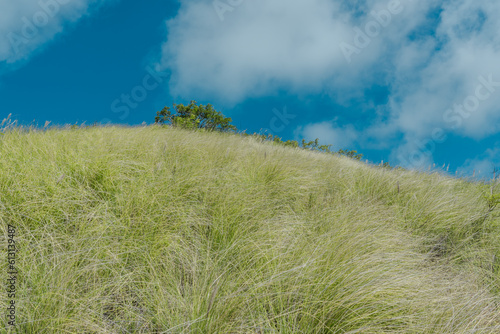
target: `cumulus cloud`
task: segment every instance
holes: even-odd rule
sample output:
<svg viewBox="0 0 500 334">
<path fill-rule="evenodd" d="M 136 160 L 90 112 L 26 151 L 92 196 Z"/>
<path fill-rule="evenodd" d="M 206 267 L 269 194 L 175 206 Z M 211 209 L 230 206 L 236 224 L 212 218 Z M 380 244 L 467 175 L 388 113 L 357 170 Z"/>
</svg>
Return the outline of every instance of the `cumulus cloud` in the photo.
<svg viewBox="0 0 500 334">
<path fill-rule="evenodd" d="M 83 16 L 89 13 L 89 10 L 110 1 L 86 0 L 17 0 L 15 1 L 2 1 L 0 4 L 0 63 L 11 64 L 28 59 L 35 51 L 40 50 L 41 47 L 54 38 L 58 33 L 62 32 L 67 25 L 75 22 Z"/>
<path fill-rule="evenodd" d="M 211 1 L 192 1 L 184 3 L 177 17 L 168 22 L 168 38 L 163 48 L 163 58 L 162 65 L 172 71 L 171 91 L 175 94 L 187 96 L 193 93 L 235 103 L 240 102 L 246 98 L 266 95 L 278 88 L 285 88 L 299 90 L 319 89 L 324 81 L 336 75 L 335 71 L 346 63 L 338 45 L 350 28 L 347 22 L 348 18 L 340 7 L 339 2 L 324 0 L 294 1 L 286 0 L 269 1 L 265 0 L 244 1 L 232 11 L 224 12 L 222 22 Z"/>
<path fill-rule="evenodd" d="M 368 87 L 386 71 L 385 65 L 376 62 L 388 62 L 387 53 L 393 57 L 402 37 L 422 22 L 433 0 L 412 1 L 376 0 L 357 1 L 348 3 L 338 0 L 293 0 L 215 1 L 194 0 L 183 2 L 178 15 L 167 22 L 168 34 L 162 53 L 162 67 L 172 71 L 171 92 L 181 96 L 200 95 L 234 103 L 241 102 L 247 98 L 265 96 L 284 88 L 291 92 L 327 93 L 346 100 L 351 95 L 362 93 L 363 88 Z M 372 38 L 359 38 L 358 29 L 365 31 L 374 22 L 382 22 L 379 31 L 369 32 Z M 218 10 L 213 6 L 217 3 L 225 5 Z"/>
<path fill-rule="evenodd" d="M 500 56 L 500 40 L 497 33 L 500 29 L 500 23 L 496 18 L 500 13 L 500 3 L 493 1 L 476 2 L 469 0 L 447 1 L 442 7 L 439 21 L 433 34 L 422 40 L 407 40 L 400 50 L 395 60 L 395 83 L 392 87 L 390 102 L 391 123 L 404 134 L 405 140 L 397 150 L 400 162 L 412 154 L 424 152 L 431 161 L 432 146 L 440 143 L 432 139 L 433 132 L 443 130 L 448 133 L 454 133 L 479 140 L 496 133 L 500 130 L 500 64 L 498 60 Z M 419 57 L 412 56 L 418 48 L 422 51 Z M 418 147 L 427 144 L 427 151 Z M 408 61 L 416 57 L 417 61 Z M 404 80 L 410 76 L 411 80 Z"/>
<path fill-rule="evenodd" d="M 498 33 L 500 29 L 500 2 L 493 0 L 478 1 L 474 0 L 360 0 L 347 2 L 339 0 L 290 0 L 216 1 L 226 5 L 215 11 L 212 1 L 183 1 L 178 16 L 168 21 L 168 36 L 163 48 L 161 65 L 172 72 L 170 87 L 172 93 L 185 98 L 193 95 L 233 104 L 252 98 L 272 95 L 282 90 L 294 94 L 328 94 L 335 104 L 348 105 L 352 98 L 362 99 L 366 89 L 375 85 L 387 87 L 389 94 L 386 105 L 374 107 L 373 113 L 381 113 L 368 125 L 364 119 L 356 125 L 359 142 L 363 145 L 391 140 L 394 147 L 392 154 L 395 163 L 404 163 L 410 153 L 425 153 L 417 160 L 421 163 L 432 162 L 432 146 L 442 142 L 443 133 L 451 133 L 480 140 L 500 131 L 500 37 Z M 309 125 L 300 131 L 312 133 L 309 129 L 320 129 L 326 138 L 341 140 L 337 128 L 323 123 Z M 366 115 L 371 110 L 352 110 Z"/>
<path fill-rule="evenodd" d="M 296 136 L 306 138 L 306 140 L 314 140 L 317 138 L 321 138 L 321 144 L 332 144 L 331 150 L 347 149 L 352 147 L 358 137 L 358 133 L 352 125 L 340 126 L 333 121 L 331 122 L 325 122 L 308 125 L 304 127 L 299 127 L 296 131 Z"/>
<path fill-rule="evenodd" d="M 473 159 L 469 159 L 457 170 L 459 174 L 471 175 L 475 174 L 478 178 L 491 178 L 494 170 L 496 170 L 496 177 L 500 176 L 499 175 L 500 161 L 500 146 L 496 144 L 496 147 L 487 150 Z"/>
<path fill-rule="evenodd" d="M 426 66 L 418 71 L 418 80 L 406 82 L 394 87 L 392 100 L 400 100 L 392 107 L 401 128 L 418 134 L 423 128 L 427 128 L 430 124 L 456 128 L 465 135 L 478 138 L 496 132 L 499 128 L 492 127 L 485 123 L 486 119 L 493 117 L 498 119 L 498 109 L 494 107 L 500 100 L 500 90 L 499 86 L 494 86 L 497 94 L 490 94 L 487 99 L 481 100 L 478 108 L 474 112 L 469 111 L 473 116 L 463 116 L 468 120 L 460 123 L 448 121 L 445 112 L 456 104 L 462 105 L 468 97 L 476 95 L 476 88 L 484 82 L 479 77 L 487 78 L 491 75 L 493 82 L 500 82 L 500 65 L 498 61 L 500 54 L 500 44 L 491 33 L 500 29 L 500 24 L 496 19 L 495 10 L 499 15 L 500 3 L 492 1 L 488 7 L 487 2 L 480 4 L 482 14 L 471 18 L 471 12 L 477 11 L 478 4 L 470 1 L 470 6 L 445 7 L 441 15 L 442 19 L 434 39 L 447 41 L 440 49 L 426 57 Z M 417 72 L 417 68 L 412 68 L 409 72 Z M 459 113 L 448 113 L 449 117 Z M 411 49 L 415 43 L 409 43 Z M 406 46 L 401 52 L 406 52 Z M 403 54 L 399 59 L 405 59 Z"/>
</svg>

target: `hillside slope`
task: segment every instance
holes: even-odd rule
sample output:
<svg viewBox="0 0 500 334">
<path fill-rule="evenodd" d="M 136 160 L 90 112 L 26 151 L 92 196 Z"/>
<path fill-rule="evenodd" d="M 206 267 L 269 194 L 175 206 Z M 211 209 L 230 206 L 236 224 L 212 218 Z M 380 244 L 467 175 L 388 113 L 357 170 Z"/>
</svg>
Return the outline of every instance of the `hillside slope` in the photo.
<svg viewBox="0 0 500 334">
<path fill-rule="evenodd" d="M 8 224 L 15 227 L 17 283 L 16 301 L 17 333 L 500 333 L 498 258 L 500 254 L 500 221 L 495 210 L 490 213 L 484 197 L 486 186 L 442 176 L 373 167 L 347 158 L 294 149 L 227 134 L 183 131 L 152 126 L 134 128 L 104 127 L 34 131 L 8 130 L 0 140 L 0 225 L 2 229 L 1 247 L 7 248 Z M 5 292 L 0 294 L 0 306 L 5 311 L 11 299 Z M 3 261 L 3 273 L 7 273 L 7 261 Z M 9 328 L 2 315 L 2 327 Z"/>
</svg>

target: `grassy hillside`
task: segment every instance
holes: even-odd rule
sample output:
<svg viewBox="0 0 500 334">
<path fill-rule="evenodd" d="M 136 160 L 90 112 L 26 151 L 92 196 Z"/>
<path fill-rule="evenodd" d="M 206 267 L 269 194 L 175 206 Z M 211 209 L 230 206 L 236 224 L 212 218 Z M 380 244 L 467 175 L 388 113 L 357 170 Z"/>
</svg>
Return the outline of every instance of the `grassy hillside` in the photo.
<svg viewBox="0 0 500 334">
<path fill-rule="evenodd" d="M 16 301 L 17 333 L 496 333 L 500 332 L 499 296 L 500 221 L 496 210 L 490 211 L 483 195 L 490 193 L 488 186 L 442 176 L 373 167 L 347 158 L 279 146 L 229 134 L 183 131 L 152 126 L 137 128 L 104 127 L 34 131 L 8 130 L 0 139 L 0 244 L 6 255 L 9 224 L 17 229 L 14 239 L 18 245 L 16 268 L 18 272 Z M 10 299 L 4 289 L 0 296 L 0 307 L 5 310 Z M 7 276 L 7 259 L 2 260 L 3 283 Z M 2 313 L 2 332 L 9 328 Z"/>
</svg>

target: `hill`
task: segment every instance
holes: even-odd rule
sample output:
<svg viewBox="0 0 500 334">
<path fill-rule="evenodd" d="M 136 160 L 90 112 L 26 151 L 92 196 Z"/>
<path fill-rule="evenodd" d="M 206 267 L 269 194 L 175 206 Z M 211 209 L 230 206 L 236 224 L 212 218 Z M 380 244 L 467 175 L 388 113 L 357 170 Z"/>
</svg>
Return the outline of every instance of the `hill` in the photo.
<svg viewBox="0 0 500 334">
<path fill-rule="evenodd" d="M 6 255 L 10 239 L 15 241 L 15 299 L 1 292 L 0 306 L 5 311 L 14 299 L 17 333 L 499 333 L 499 295 L 500 217 L 484 198 L 490 191 L 487 185 L 438 175 L 374 167 L 348 158 L 282 146 L 249 137 L 149 126 L 133 128 L 121 127 L 34 130 L 8 129 L 0 140 L 0 224 L 3 234 L 0 242 Z M 12 269 L 4 260 L 3 277 Z M 4 331 L 11 328 L 2 315 Z"/>
</svg>

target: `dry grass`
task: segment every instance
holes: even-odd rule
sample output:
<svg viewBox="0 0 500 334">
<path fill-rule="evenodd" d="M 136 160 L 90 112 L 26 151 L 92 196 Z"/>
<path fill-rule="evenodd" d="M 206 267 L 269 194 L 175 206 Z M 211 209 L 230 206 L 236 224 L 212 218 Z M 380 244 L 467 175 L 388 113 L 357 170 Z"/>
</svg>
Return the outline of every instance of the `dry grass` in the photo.
<svg viewBox="0 0 500 334">
<path fill-rule="evenodd" d="M 227 134 L 184 131 L 157 127 L 134 128 L 102 127 L 38 131 L 9 127 L 0 141 L 0 223 L 3 248 L 7 243 L 7 224 L 17 227 L 18 258 L 17 333 L 496 333 L 500 332 L 498 270 L 500 225 L 482 197 L 488 190 L 483 185 L 441 176 L 372 167 L 346 158 L 287 148 Z M 8 301 L 6 293 L 1 293 L 0 304 L 4 310 Z"/>
</svg>

